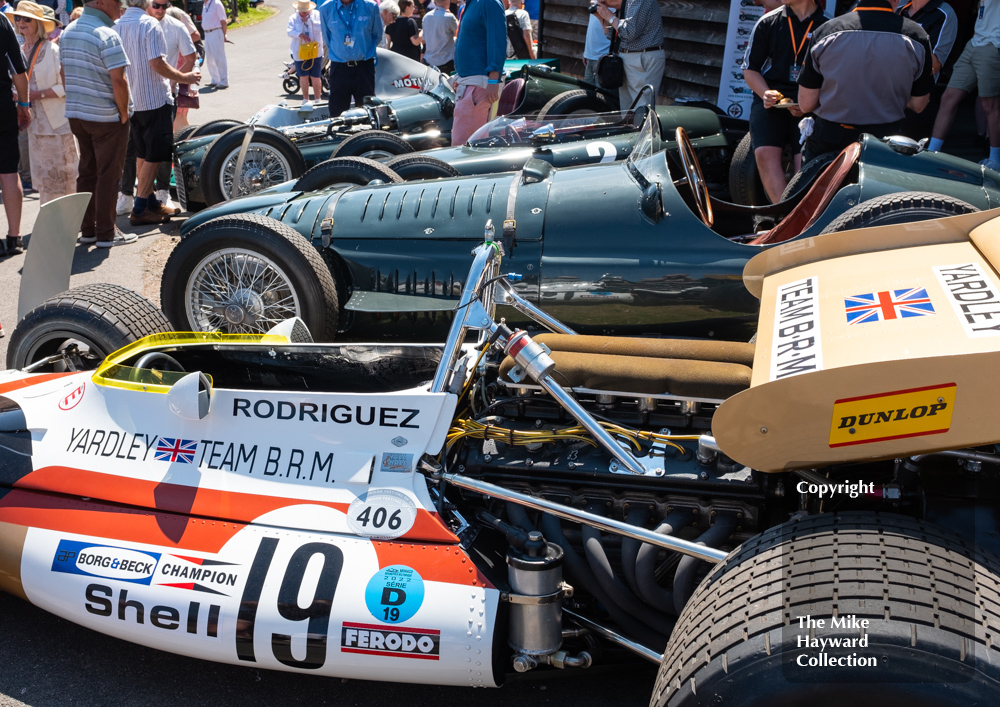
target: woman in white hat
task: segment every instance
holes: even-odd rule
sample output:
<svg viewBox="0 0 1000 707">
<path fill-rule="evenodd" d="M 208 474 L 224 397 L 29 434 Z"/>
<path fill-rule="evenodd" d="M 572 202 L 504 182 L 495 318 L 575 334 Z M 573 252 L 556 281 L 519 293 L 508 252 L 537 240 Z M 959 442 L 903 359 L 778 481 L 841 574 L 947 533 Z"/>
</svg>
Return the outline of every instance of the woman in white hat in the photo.
<svg viewBox="0 0 1000 707">
<path fill-rule="evenodd" d="M 308 0 L 298 0 L 292 4 L 295 11 L 288 20 L 287 34 L 291 39 L 290 49 L 299 79 L 303 97 L 303 105 L 311 105 L 309 98 L 309 86 L 312 86 L 314 99 L 320 102 L 322 90 L 321 71 L 323 63 L 324 47 L 320 16 L 315 3 Z M 316 57 L 309 59 L 300 59 L 304 55 L 301 51 L 303 45 L 309 45 L 317 42 Z"/>
<path fill-rule="evenodd" d="M 55 20 L 45 14 L 43 7 L 29 0 L 21 0 L 16 9 L 5 13 L 25 40 L 23 51 L 28 62 L 29 100 L 32 105 L 33 119 L 28 129 L 31 174 L 33 187 L 39 191 L 41 204 L 76 191 L 78 160 L 77 148 L 65 115 L 65 92 L 61 78 L 58 46 L 47 38 L 57 24 Z"/>
</svg>

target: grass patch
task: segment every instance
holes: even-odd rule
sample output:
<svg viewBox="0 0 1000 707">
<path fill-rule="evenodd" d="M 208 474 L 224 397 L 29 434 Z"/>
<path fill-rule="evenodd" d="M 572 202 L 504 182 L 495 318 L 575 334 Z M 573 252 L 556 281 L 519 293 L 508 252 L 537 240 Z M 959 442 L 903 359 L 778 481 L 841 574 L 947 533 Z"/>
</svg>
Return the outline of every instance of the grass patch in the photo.
<svg viewBox="0 0 1000 707">
<path fill-rule="evenodd" d="M 250 8 L 248 12 L 240 14 L 237 19 L 233 23 L 229 25 L 229 30 L 233 30 L 248 27 L 256 24 L 270 17 L 279 11 L 276 7 L 265 5 L 259 5 L 256 7 Z"/>
</svg>

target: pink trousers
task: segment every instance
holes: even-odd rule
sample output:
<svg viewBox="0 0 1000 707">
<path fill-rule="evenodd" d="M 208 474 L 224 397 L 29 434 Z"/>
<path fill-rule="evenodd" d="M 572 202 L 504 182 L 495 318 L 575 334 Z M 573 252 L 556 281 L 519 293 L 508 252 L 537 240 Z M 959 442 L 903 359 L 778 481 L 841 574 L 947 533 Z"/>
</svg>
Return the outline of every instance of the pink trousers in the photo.
<svg viewBox="0 0 1000 707">
<path fill-rule="evenodd" d="M 452 146 L 463 145 L 474 132 L 489 120 L 490 110 L 493 104 L 484 100 L 487 90 L 477 86 L 461 86 L 458 91 L 464 91 L 456 103 L 451 136 Z"/>
</svg>

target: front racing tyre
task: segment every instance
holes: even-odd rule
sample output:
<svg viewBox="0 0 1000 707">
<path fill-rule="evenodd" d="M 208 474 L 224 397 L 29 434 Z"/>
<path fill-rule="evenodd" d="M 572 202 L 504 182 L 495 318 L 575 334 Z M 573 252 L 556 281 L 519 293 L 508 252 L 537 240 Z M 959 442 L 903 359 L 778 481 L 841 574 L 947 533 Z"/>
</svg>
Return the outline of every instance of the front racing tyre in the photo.
<svg viewBox="0 0 1000 707">
<path fill-rule="evenodd" d="M 331 154 L 331 158 L 342 157 L 362 157 L 375 160 L 413 152 L 414 148 L 406 141 L 394 134 L 381 129 L 373 129 L 361 132 L 346 139 L 337 146 Z"/>
<path fill-rule="evenodd" d="M 538 120 L 540 121 L 552 116 L 586 115 L 617 110 L 603 94 L 593 90 L 575 89 L 558 94 L 548 101 L 540 110 L 538 114 Z"/>
<path fill-rule="evenodd" d="M 76 369 L 93 370 L 109 354 L 148 335 L 172 331 L 169 321 L 153 303 L 129 289 L 114 284 L 92 284 L 71 289 L 47 300 L 30 311 L 15 327 L 7 349 L 6 366 L 10 369 L 19 369 L 50 356 L 63 352 L 70 352 L 70 359 Z M 58 362 L 40 370 L 69 371 L 65 363 Z"/>
<path fill-rule="evenodd" d="M 751 538 L 711 570 L 684 607 L 665 651 L 651 701 L 651 707 L 692 707 L 696 705 L 725 705 L 729 707 L 841 707 L 856 705 L 932 707 L 995 704 L 1000 700 L 1000 645 L 994 635 L 1000 624 L 1000 558 L 965 538 L 940 527 L 903 516 L 868 512 L 814 515 L 779 525 Z M 801 624 L 808 618 L 825 620 L 822 627 Z M 830 627 L 835 616 L 843 626 Z"/>
<path fill-rule="evenodd" d="M 263 126 L 254 126 L 254 132 L 244 158 L 240 175 L 236 175 L 236 170 L 248 126 L 241 124 L 224 132 L 213 142 L 204 155 L 200 170 L 203 192 L 208 206 L 240 196 L 253 193 L 299 177 L 306 171 L 304 158 L 294 143 L 278 130 Z"/>
<path fill-rule="evenodd" d="M 378 180 L 387 183 L 400 183 L 405 180 L 386 165 L 367 158 L 357 157 L 341 157 L 330 159 L 314 166 L 295 182 L 292 190 L 310 192 L 337 186 L 345 186 L 366 185 L 373 181 Z"/>
<path fill-rule="evenodd" d="M 825 234 L 876 226 L 909 223 L 980 211 L 977 207 L 956 198 L 934 193 L 911 191 L 891 194 L 865 201 L 846 211 L 824 228 L 821 234 Z"/>
<path fill-rule="evenodd" d="M 456 168 L 444 161 L 424 154 L 417 154 L 413 155 L 402 155 L 394 158 L 385 163 L 385 166 L 392 170 L 405 181 L 410 181 L 443 178 L 459 177 L 463 175 Z"/>
<path fill-rule="evenodd" d="M 217 119 L 200 125 L 194 126 L 194 130 L 189 134 L 188 138 L 202 137 L 214 135 L 218 135 L 232 128 L 244 125 L 243 122 L 231 119 Z"/>
<path fill-rule="evenodd" d="M 316 341 L 330 341 L 336 336 L 339 305 L 334 279 L 317 248 L 296 231 L 283 223 L 260 215 L 240 214 L 214 219 L 194 229 L 178 243 L 165 265 L 161 283 L 161 304 L 168 317 L 181 331 L 221 331 L 227 333 L 264 333 L 288 318 L 301 317 Z"/>
<path fill-rule="evenodd" d="M 178 144 L 190 138 L 194 131 L 201 127 L 198 125 L 188 125 L 181 128 L 173 133 L 173 141 L 174 145 Z"/>
</svg>

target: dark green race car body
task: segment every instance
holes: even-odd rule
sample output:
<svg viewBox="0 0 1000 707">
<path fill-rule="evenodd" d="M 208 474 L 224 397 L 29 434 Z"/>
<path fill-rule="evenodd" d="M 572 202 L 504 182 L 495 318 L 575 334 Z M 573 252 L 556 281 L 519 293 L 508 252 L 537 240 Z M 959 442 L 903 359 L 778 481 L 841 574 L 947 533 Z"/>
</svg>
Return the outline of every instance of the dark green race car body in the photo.
<svg viewBox="0 0 1000 707">
<path fill-rule="evenodd" d="M 283 180 L 298 178 L 304 171 L 329 158 L 336 147 L 348 137 L 372 128 L 389 130 L 418 151 L 449 145 L 455 94 L 446 82 L 441 81 L 413 95 L 382 101 L 374 97 L 365 106 L 350 110 L 342 115 L 342 124 L 335 125 L 326 119 L 278 128 L 292 143 L 287 146 L 299 155 L 284 155 L 279 168 L 287 172 Z M 554 97 L 571 90 L 583 89 L 592 93 L 592 100 L 606 110 L 619 108 L 617 92 L 605 91 L 571 76 L 552 71 L 546 66 L 524 65 L 509 79 L 509 115 L 528 115 L 537 113 Z M 174 148 L 174 164 L 179 198 L 186 211 L 197 211 L 213 200 L 205 192 L 203 169 L 209 149 L 222 136 L 210 135 L 180 142 Z M 247 182 L 243 193 L 250 193 L 254 188 Z M 232 129 L 245 131 L 244 127 Z"/>
<path fill-rule="evenodd" d="M 539 160 L 530 160 L 520 172 L 305 193 L 291 191 L 291 184 L 219 205 L 190 218 L 183 226 L 181 247 L 193 247 L 209 230 L 231 228 L 237 238 L 240 227 L 225 216 L 254 213 L 289 225 L 323 252 L 340 294 L 339 332 L 346 335 L 436 339 L 451 316 L 443 312 L 414 312 L 412 297 L 454 298 L 460 290 L 471 248 L 481 240 L 485 222 L 516 222 L 516 245 L 504 265 L 521 276 L 519 292 L 580 332 L 646 333 L 744 338 L 753 331 L 758 303 L 744 288 L 741 279 L 744 264 L 767 245 L 750 245 L 755 222 L 765 215 L 779 220 L 797 206 L 797 198 L 769 207 L 746 207 L 711 199 L 716 221 L 710 229 L 697 214 L 691 188 L 678 175 L 684 174 L 667 151 L 652 154 L 645 141 L 627 161 L 558 170 Z M 935 192 L 983 210 L 1000 206 L 1000 174 L 940 153 L 902 154 L 880 141 L 865 135 L 857 159 L 836 186 L 832 199 L 797 236 L 816 236 L 841 214 L 861 203 L 900 192 Z M 177 326 L 183 305 L 164 294 L 164 309 Z M 178 293 L 186 290 L 184 276 L 175 275 L 169 286 Z M 204 329 L 204 320 L 182 323 Z M 349 308 L 343 305 L 352 293 L 356 296 Z"/>
</svg>

